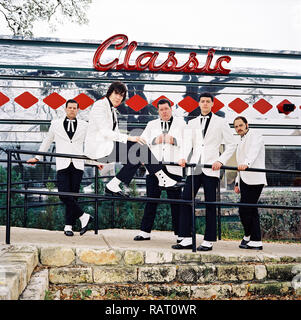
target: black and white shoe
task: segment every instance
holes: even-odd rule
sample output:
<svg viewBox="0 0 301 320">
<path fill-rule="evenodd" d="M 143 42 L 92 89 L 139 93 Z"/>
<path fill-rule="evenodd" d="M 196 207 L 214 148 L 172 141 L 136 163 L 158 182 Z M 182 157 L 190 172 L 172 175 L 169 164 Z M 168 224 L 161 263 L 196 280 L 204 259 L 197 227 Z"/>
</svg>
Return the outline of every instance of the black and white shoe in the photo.
<svg viewBox="0 0 301 320">
<path fill-rule="evenodd" d="M 65 231 L 64 230 L 64 234 L 67 236 L 74 236 L 74 235 L 73 231 L 69 230 Z"/>
<path fill-rule="evenodd" d="M 179 243 L 175 245 L 173 245 L 171 246 L 173 250 L 174 249 L 178 250 L 187 249 L 192 249 L 192 244 L 190 245 L 182 245 Z"/>
<path fill-rule="evenodd" d="M 213 247 L 214 246 L 209 247 L 200 245 L 197 249 L 197 251 L 211 251 Z"/>
<path fill-rule="evenodd" d="M 242 238 L 241 244 L 240 242 L 239 248 L 245 249 L 247 244 L 250 242 L 248 241 L 247 241 L 243 239 Z"/>
<path fill-rule="evenodd" d="M 155 174 L 158 179 L 159 185 L 159 187 L 173 189 L 175 189 L 183 187 L 186 184 L 182 182 L 177 182 L 177 181 L 171 178 L 162 170 L 159 171 L 155 173 Z"/>
<path fill-rule="evenodd" d="M 126 198 L 130 197 L 125 193 L 121 191 L 115 192 L 112 191 L 106 187 L 105 188 L 105 194 L 108 195 L 119 197 Z"/>
<path fill-rule="evenodd" d="M 80 234 L 81 236 L 86 233 L 87 229 L 88 231 L 88 226 L 91 221 L 93 221 L 94 218 L 90 215 L 89 219 L 86 225 L 80 230 Z"/>
<path fill-rule="evenodd" d="M 263 247 L 261 246 L 249 246 L 247 243 L 244 247 L 240 247 L 240 248 L 254 250 L 263 250 Z"/>
<path fill-rule="evenodd" d="M 134 237 L 134 241 L 139 241 L 150 240 L 151 238 L 150 237 L 146 237 L 146 238 L 140 235 L 138 235 Z"/>
</svg>

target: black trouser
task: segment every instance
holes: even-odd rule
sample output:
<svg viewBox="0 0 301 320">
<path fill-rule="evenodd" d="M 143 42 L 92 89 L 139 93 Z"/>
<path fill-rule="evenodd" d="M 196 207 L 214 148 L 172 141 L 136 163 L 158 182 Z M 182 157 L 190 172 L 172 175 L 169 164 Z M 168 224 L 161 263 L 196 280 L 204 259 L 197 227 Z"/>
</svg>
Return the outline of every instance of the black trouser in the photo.
<svg viewBox="0 0 301 320">
<path fill-rule="evenodd" d="M 260 221 L 257 207 L 239 207 L 239 213 L 240 217 L 244 230 L 246 236 L 250 236 L 250 241 L 261 241 L 261 236 Z M 263 188 L 264 184 L 258 185 L 249 185 L 245 183 L 240 178 L 240 188 L 241 198 L 240 203 L 246 203 L 255 204 L 257 203 Z"/>
<path fill-rule="evenodd" d="M 128 185 L 132 179 L 138 169 L 141 165 L 143 163 L 150 174 L 154 174 L 160 170 L 166 167 L 161 165 L 155 157 L 147 145 L 141 145 L 137 143 L 128 141 L 126 144 L 117 142 L 115 142 L 113 150 L 111 154 L 105 157 L 97 160 L 100 162 L 120 162 L 124 165 L 118 173 L 116 177 L 124 183 Z"/>
<path fill-rule="evenodd" d="M 78 193 L 80 189 L 80 186 L 83 174 L 83 170 L 76 169 L 72 162 L 67 168 L 57 171 L 57 186 L 59 192 L 71 192 Z M 77 202 L 77 197 L 69 196 L 59 196 L 59 197 L 66 207 L 65 216 L 65 225 L 75 225 L 76 221 L 84 212 L 79 206 Z"/>
<path fill-rule="evenodd" d="M 144 213 L 141 224 L 141 229 L 142 231 L 150 233 L 152 229 L 154 222 L 156 214 L 156 210 L 159 203 L 147 202 L 146 207 L 145 205 Z M 160 198 L 161 194 L 162 188 L 159 187 L 157 177 L 153 174 L 151 175 L 147 175 L 146 178 L 147 197 L 154 198 Z M 178 235 L 178 230 L 179 222 L 178 224 L 179 215 L 179 211 L 180 207 L 179 204 L 171 204 L 172 225 L 175 235 Z M 168 199 L 181 199 L 181 188 L 177 189 L 170 189 L 166 188 Z M 181 181 L 181 176 L 171 174 L 167 172 L 171 178 L 177 181 Z"/>
<path fill-rule="evenodd" d="M 205 201 L 212 202 L 216 202 L 216 190 L 218 182 L 218 178 L 205 175 L 204 173 L 194 175 L 194 198 L 202 184 L 203 185 Z M 183 204 L 180 209 L 179 228 L 179 237 L 192 237 L 192 232 L 191 228 L 192 224 L 192 213 L 191 206 Z M 205 231 L 204 240 L 211 241 L 216 241 L 216 205 L 206 205 L 206 218 L 205 216 L 206 224 Z M 186 183 L 183 192 L 182 196 L 183 200 L 192 200 L 192 175 L 187 176 Z"/>
</svg>

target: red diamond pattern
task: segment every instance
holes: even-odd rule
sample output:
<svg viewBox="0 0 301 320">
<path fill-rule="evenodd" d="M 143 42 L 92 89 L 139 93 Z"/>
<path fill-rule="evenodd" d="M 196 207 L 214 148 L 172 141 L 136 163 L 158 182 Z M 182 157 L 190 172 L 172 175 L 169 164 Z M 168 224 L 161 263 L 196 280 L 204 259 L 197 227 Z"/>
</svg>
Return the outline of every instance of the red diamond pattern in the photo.
<svg viewBox="0 0 301 320">
<path fill-rule="evenodd" d="M 44 101 L 43 102 L 53 109 L 57 109 L 58 108 L 66 102 L 66 99 L 65 99 L 60 95 L 57 93 L 55 92 L 51 94 L 42 100 Z"/>
<path fill-rule="evenodd" d="M 0 107 L 5 104 L 10 100 L 7 96 L 0 92 Z"/>
<path fill-rule="evenodd" d="M 79 103 L 79 106 L 80 110 L 84 110 L 94 103 L 94 100 L 90 98 L 90 97 L 83 93 L 80 94 L 73 99 Z"/>
<path fill-rule="evenodd" d="M 189 96 L 186 96 L 184 99 L 179 102 L 178 101 L 178 105 L 186 111 L 189 112 L 191 112 L 196 109 L 199 105 L 199 104 L 196 100 Z"/>
<path fill-rule="evenodd" d="M 257 101 L 253 106 L 256 110 L 262 114 L 265 114 L 266 113 L 274 107 L 268 102 L 264 99 L 261 99 Z"/>
<path fill-rule="evenodd" d="M 15 98 L 14 101 L 24 108 L 27 109 L 37 103 L 38 99 L 29 92 L 26 91 Z M 57 109 L 67 101 L 59 93 L 54 92 L 42 100 L 43 102 L 53 109 Z M 137 94 L 126 101 L 127 105 L 136 112 L 148 105 L 148 102 L 138 94 Z M 186 111 L 191 112 L 199 106 L 199 103 L 190 96 L 187 96 L 177 104 Z M 85 94 L 81 93 L 73 99 L 79 103 L 79 107 L 82 111 L 87 108 L 95 102 L 95 101 Z M 237 113 L 241 113 L 250 106 L 240 98 L 237 98 L 230 102 L 228 106 Z M 264 99 L 259 99 L 253 106 L 253 108 L 262 114 L 264 114 L 271 110 L 273 107 L 269 102 Z M 215 113 L 224 107 L 224 104 L 216 98 L 214 98 L 214 103 L 211 111 Z M 290 100 L 285 99 L 276 106 L 281 113 L 288 115 L 291 111 L 283 112 L 283 104 L 291 104 Z M 165 99 L 169 100 L 172 107 L 175 103 L 166 97 L 167 96 L 162 95 L 152 102 L 152 105 L 157 108 L 157 104 L 160 99 Z M 5 104 L 11 99 L 1 92 L 0 93 L 0 107 Z M 299 106 L 300 110 L 301 106 Z"/>
<path fill-rule="evenodd" d="M 38 99 L 30 93 L 29 92 L 25 92 L 15 98 L 14 101 L 24 108 L 26 109 L 29 108 L 38 102 Z"/>
<path fill-rule="evenodd" d="M 242 112 L 246 109 L 248 108 L 248 104 L 241 99 L 240 98 L 236 98 L 236 99 L 229 103 L 229 107 L 237 113 L 241 113 Z"/>
<path fill-rule="evenodd" d="M 137 94 L 135 95 L 126 101 L 126 104 L 132 109 L 137 112 L 144 108 L 148 103 L 145 99 L 140 96 L 140 95 Z"/>
<path fill-rule="evenodd" d="M 278 110 L 287 115 L 293 111 L 288 111 L 284 112 L 283 109 L 283 105 L 286 104 L 292 104 L 291 102 L 286 99 L 282 101 L 276 106 Z"/>
<path fill-rule="evenodd" d="M 163 96 L 161 96 L 152 102 L 152 105 L 156 107 L 157 109 L 157 104 L 159 101 L 159 100 L 163 99 L 167 99 L 170 103 L 172 107 L 174 104 L 172 101 L 165 96 L 161 95 Z"/>
<path fill-rule="evenodd" d="M 214 98 L 214 103 L 212 108 L 212 112 L 215 113 L 217 112 L 224 107 L 224 105 L 221 101 L 216 98 Z"/>
</svg>

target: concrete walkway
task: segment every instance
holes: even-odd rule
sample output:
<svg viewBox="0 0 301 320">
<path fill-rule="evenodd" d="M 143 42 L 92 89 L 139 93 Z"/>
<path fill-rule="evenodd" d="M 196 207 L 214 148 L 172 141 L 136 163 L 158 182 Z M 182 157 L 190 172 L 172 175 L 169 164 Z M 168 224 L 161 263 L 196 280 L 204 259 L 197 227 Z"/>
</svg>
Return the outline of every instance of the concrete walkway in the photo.
<svg viewBox="0 0 301 320">
<path fill-rule="evenodd" d="M 139 230 L 111 229 L 99 230 L 96 236 L 93 231 L 89 231 L 81 237 L 77 231 L 73 237 L 66 237 L 62 231 L 53 231 L 38 229 L 11 227 L 11 245 L 34 245 L 38 247 L 43 246 L 56 246 L 79 247 L 118 249 L 125 249 L 151 251 L 165 251 L 174 252 L 191 253 L 193 250 L 177 250 L 171 249 L 171 245 L 175 244 L 176 239 L 172 232 L 162 231 L 152 231 L 152 236 L 150 241 L 132 241 Z M 212 251 L 206 252 L 201 254 L 210 254 L 232 256 L 276 256 L 281 257 L 285 256 L 294 257 L 301 257 L 301 243 L 279 243 L 263 242 L 263 251 L 251 250 L 245 250 L 238 248 L 240 241 L 234 241 L 222 240 L 216 242 Z M 5 226 L 0 226 L 0 253 L 8 247 L 5 243 Z M 197 246 L 201 243 L 203 236 L 197 234 Z M 195 253 L 200 255 L 200 252 Z"/>
</svg>

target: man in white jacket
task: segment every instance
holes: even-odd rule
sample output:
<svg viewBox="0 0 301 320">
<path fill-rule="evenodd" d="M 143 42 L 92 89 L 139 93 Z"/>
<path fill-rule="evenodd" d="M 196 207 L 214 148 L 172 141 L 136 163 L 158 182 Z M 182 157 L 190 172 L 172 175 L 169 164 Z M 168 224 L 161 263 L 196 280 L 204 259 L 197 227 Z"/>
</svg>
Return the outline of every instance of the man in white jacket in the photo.
<svg viewBox="0 0 301 320">
<path fill-rule="evenodd" d="M 47 136 L 39 148 L 39 152 L 47 152 L 54 140 L 56 147 L 56 152 L 59 153 L 81 155 L 83 154 L 83 147 L 87 129 L 87 122 L 76 118 L 79 108 L 78 102 L 74 100 L 68 100 L 66 103 L 66 117 L 54 120 L 52 120 Z M 78 159 L 56 157 L 57 183 L 59 193 L 60 192 L 71 192 L 78 193 L 80 189 L 80 184 L 82 179 L 84 167 L 84 160 Z M 88 224 L 92 219 L 93 217 L 83 211 L 77 202 L 77 198 L 72 196 L 59 196 L 66 206 L 64 234 L 67 236 L 73 236 L 74 234 L 72 228 L 78 218 L 80 220 L 82 229 L 80 231 L 80 235 L 83 235 L 87 230 Z M 26 161 L 29 163 L 34 164 L 43 159 L 40 155 Z M 101 169 L 101 165 L 99 165 L 99 169 Z"/>
<path fill-rule="evenodd" d="M 105 97 L 95 102 L 89 114 L 89 123 L 85 143 L 85 155 L 90 159 L 99 161 L 103 163 L 120 162 L 124 165 L 118 173 L 105 187 L 105 193 L 114 196 L 127 197 L 127 194 L 123 193 L 120 187 L 121 183 L 129 184 L 134 175 L 142 163 L 151 174 L 155 174 L 159 181 L 159 186 L 170 187 L 178 187 L 178 182 L 172 179 L 163 171 L 164 166 L 159 163 L 148 147 L 145 140 L 140 136 L 132 136 L 128 134 L 120 132 L 117 118 L 116 109 L 126 98 L 127 89 L 124 83 L 116 81 L 112 83 L 108 89 Z"/>
<path fill-rule="evenodd" d="M 186 126 L 184 119 L 177 117 L 173 117 L 172 112 L 172 107 L 170 101 L 166 99 L 160 99 L 157 105 L 159 115 L 158 119 L 153 120 L 148 123 L 141 136 L 146 141 L 155 157 L 160 161 L 167 162 L 173 162 L 177 163 L 182 156 L 182 151 L 185 146 L 184 133 Z M 133 239 L 136 241 L 150 240 L 151 232 L 156 214 L 156 211 L 158 203 L 148 202 L 145 207 L 144 214 L 141 223 L 141 232 Z M 159 181 L 155 174 L 149 174 L 147 171 L 146 180 L 146 185 L 147 197 L 152 198 L 160 198 L 162 190 L 159 186 Z M 171 208 L 172 224 L 175 235 L 178 235 L 179 204 L 171 204 Z M 169 166 L 167 165 L 165 170 L 174 180 L 181 181 L 183 173 L 183 169 L 179 166 Z M 181 199 L 181 188 L 176 189 L 166 189 L 167 195 L 169 199 Z"/>
<path fill-rule="evenodd" d="M 199 104 L 201 111 L 201 115 L 189 121 L 188 127 L 191 131 L 192 135 L 191 139 L 187 139 L 186 143 L 190 145 L 192 152 L 190 163 L 203 164 L 210 164 L 212 168 L 203 168 L 198 164 L 192 173 L 188 174 L 183 192 L 183 200 L 192 200 L 192 174 L 194 174 L 194 188 L 193 192 L 194 198 L 202 185 L 204 190 L 205 202 L 216 202 L 216 190 L 220 174 L 220 167 L 227 162 L 234 152 L 236 147 L 230 127 L 226 120 L 216 115 L 211 111 L 213 106 L 214 100 L 213 96 L 209 93 L 201 93 L 199 100 Z M 192 232 L 191 227 L 192 223 L 191 206 L 184 204 L 181 205 L 179 223 L 179 236 L 183 238 L 181 242 L 171 247 L 174 249 L 192 249 Z M 213 244 L 216 240 L 216 206 L 210 204 L 206 206 L 206 225 L 203 243 L 196 249 L 199 251 L 207 251 L 212 250 Z M 184 167 L 187 161 L 186 156 L 177 163 Z M 220 148 L 223 143 L 225 146 L 225 151 L 220 155 Z"/>
<path fill-rule="evenodd" d="M 247 120 L 244 116 L 235 117 L 234 124 L 235 131 L 240 135 L 240 139 L 236 153 L 236 158 L 238 166 L 238 173 L 235 184 L 234 191 L 241 194 L 241 203 L 246 203 L 255 204 L 257 203 L 263 188 L 267 183 L 265 172 L 244 171 L 248 168 L 256 168 L 265 169 L 265 151 L 264 142 L 261 135 L 249 129 Z M 260 225 L 260 221 L 257 207 L 239 207 L 239 213 L 245 234 L 239 247 L 243 249 L 251 249 L 262 250 L 262 246 Z"/>
</svg>

